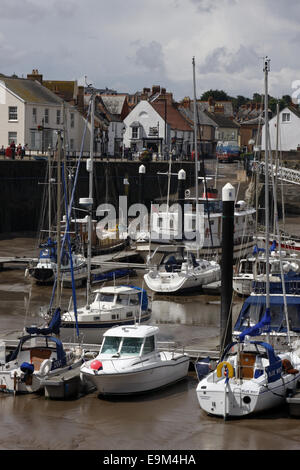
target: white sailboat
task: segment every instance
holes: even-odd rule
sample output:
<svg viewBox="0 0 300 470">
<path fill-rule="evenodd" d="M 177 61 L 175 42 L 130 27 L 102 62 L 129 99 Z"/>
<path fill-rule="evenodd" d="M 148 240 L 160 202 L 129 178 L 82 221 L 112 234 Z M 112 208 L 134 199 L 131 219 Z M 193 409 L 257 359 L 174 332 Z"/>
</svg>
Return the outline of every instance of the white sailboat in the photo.
<svg viewBox="0 0 300 470">
<path fill-rule="evenodd" d="M 264 298 L 265 313 L 255 325 L 246 328 L 239 334 L 238 339 L 227 346 L 216 369 L 199 382 L 196 391 L 200 407 L 209 414 L 220 416 L 225 418 L 246 416 L 266 410 L 285 403 L 286 397 L 296 389 L 300 376 L 300 361 L 299 350 L 288 347 L 280 353 L 275 352 L 273 347 L 268 341 L 250 341 L 250 337 L 260 336 L 264 331 L 268 337 L 269 328 L 272 321 L 272 314 L 270 298 L 269 245 L 269 227 L 268 192 L 269 184 L 267 171 L 266 173 L 265 186 L 266 202 L 265 206 L 266 214 L 266 292 Z M 269 61 L 267 57 L 264 62 L 265 84 L 265 108 L 266 148 L 265 153 L 266 165 L 268 165 L 268 83 Z M 285 336 L 290 346 L 288 319 L 286 323 L 288 332 Z"/>
<path fill-rule="evenodd" d="M 196 194 L 195 201 L 195 224 L 194 229 L 196 236 L 196 256 L 188 251 L 185 246 L 181 247 L 181 259 L 176 260 L 174 256 L 169 256 L 166 262 L 154 267 L 151 267 L 143 277 L 148 287 L 153 291 L 159 293 L 179 293 L 194 290 L 200 290 L 202 286 L 219 281 L 221 276 L 221 271 L 220 266 L 217 261 L 200 258 L 199 251 L 201 243 L 200 230 L 200 221 L 198 189 L 199 180 L 198 173 L 198 150 L 197 127 L 196 104 L 195 64 L 195 59 L 193 58 L 194 108 L 194 137 L 195 159 L 195 190 Z M 181 217 L 182 217 L 182 241 L 185 242 L 185 211 L 183 206 Z M 178 174 L 179 185 L 186 177 L 185 171 L 181 170 Z M 180 193 L 179 198 L 182 204 L 184 195 Z M 148 262 L 151 263 L 151 256 Z M 204 178 L 205 186 L 206 188 L 206 181 Z"/>
</svg>

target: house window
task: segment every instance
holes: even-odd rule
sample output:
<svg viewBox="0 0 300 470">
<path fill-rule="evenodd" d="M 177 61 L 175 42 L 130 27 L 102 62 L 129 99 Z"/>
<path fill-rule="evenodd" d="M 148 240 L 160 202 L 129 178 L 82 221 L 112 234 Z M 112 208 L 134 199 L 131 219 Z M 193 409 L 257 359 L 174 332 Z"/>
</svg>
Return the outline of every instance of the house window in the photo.
<svg viewBox="0 0 300 470">
<path fill-rule="evenodd" d="M 49 109 L 46 108 L 44 114 L 44 122 L 45 124 L 49 124 Z"/>
<path fill-rule="evenodd" d="M 56 112 L 56 123 L 58 126 L 61 122 L 61 110 L 58 109 Z"/>
<path fill-rule="evenodd" d="M 9 121 L 16 121 L 18 119 L 17 110 L 17 106 L 9 106 L 8 111 L 9 117 Z"/>
<path fill-rule="evenodd" d="M 8 145 L 10 145 L 13 141 L 16 145 L 17 139 L 17 132 L 8 132 Z"/>
<path fill-rule="evenodd" d="M 283 113 L 282 116 L 282 122 L 290 122 L 290 113 Z"/>
<path fill-rule="evenodd" d="M 72 137 L 70 140 L 70 150 L 73 151 L 74 149 L 74 140 Z"/>
<path fill-rule="evenodd" d="M 70 127 L 73 128 L 74 128 L 75 124 L 75 117 L 74 113 L 70 113 Z"/>
<path fill-rule="evenodd" d="M 138 127 L 132 127 L 132 137 L 133 139 L 137 139 L 138 137 Z"/>
<path fill-rule="evenodd" d="M 32 120 L 33 124 L 36 124 L 37 122 L 37 108 L 33 108 L 32 111 Z"/>
</svg>

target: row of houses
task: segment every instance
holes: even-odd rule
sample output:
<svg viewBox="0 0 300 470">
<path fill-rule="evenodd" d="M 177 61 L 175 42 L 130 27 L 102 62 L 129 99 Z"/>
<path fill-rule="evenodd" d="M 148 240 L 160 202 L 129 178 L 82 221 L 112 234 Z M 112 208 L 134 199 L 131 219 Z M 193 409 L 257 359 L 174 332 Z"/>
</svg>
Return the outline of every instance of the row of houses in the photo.
<svg viewBox="0 0 300 470">
<path fill-rule="evenodd" d="M 87 118 L 91 93 L 95 93 L 95 115 L 94 150 L 97 155 L 120 156 L 131 154 L 138 154 L 146 149 L 161 156 L 171 153 L 183 157 L 191 157 L 194 146 L 194 103 L 188 96 L 180 102 L 175 102 L 172 94 L 159 86 L 153 86 L 135 94 L 121 93 L 107 89 L 92 89 L 81 86 L 75 81 L 45 80 L 38 70 L 33 70 L 26 78 L 10 77 L 0 74 L 0 146 L 8 146 L 12 143 L 25 145 L 32 151 L 46 152 L 55 149 L 58 131 L 62 131 L 65 137 L 64 145 L 68 153 L 77 153 L 81 150 L 89 152 L 91 123 Z M 255 144 L 265 146 L 262 137 L 263 111 L 261 104 L 251 103 L 243 106 L 234 114 L 232 103 L 228 101 L 215 101 L 211 98 L 206 101 L 197 100 L 196 107 L 198 126 L 198 148 L 203 155 L 214 155 L 218 141 L 232 141 L 245 148 Z M 284 150 L 297 149 L 300 143 L 299 126 L 300 113 L 292 106 L 281 111 L 281 133 L 285 133 L 281 140 Z M 270 138 L 274 140 L 277 118 L 270 120 Z"/>
</svg>

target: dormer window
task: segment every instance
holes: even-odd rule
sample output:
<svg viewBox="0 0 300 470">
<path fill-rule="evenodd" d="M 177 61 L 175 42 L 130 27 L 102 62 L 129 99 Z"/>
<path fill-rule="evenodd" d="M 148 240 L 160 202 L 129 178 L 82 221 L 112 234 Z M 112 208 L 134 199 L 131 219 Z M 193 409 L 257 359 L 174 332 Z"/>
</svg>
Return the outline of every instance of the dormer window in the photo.
<svg viewBox="0 0 300 470">
<path fill-rule="evenodd" d="M 282 122 L 290 122 L 290 113 L 283 113 L 282 116 Z"/>
</svg>

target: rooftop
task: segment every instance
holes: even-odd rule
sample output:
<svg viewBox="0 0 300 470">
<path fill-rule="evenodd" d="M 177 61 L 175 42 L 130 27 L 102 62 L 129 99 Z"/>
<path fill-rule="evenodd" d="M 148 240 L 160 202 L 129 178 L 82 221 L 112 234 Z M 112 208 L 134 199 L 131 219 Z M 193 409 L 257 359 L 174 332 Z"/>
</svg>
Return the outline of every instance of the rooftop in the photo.
<svg viewBox="0 0 300 470">
<path fill-rule="evenodd" d="M 10 90 L 24 101 L 28 103 L 45 104 L 62 105 L 63 100 L 54 93 L 47 88 L 43 86 L 37 81 L 21 78 L 13 78 L 2 75 L 0 83 L 4 81 L 6 88 Z"/>
</svg>

